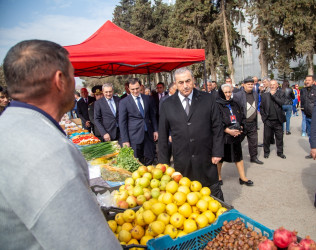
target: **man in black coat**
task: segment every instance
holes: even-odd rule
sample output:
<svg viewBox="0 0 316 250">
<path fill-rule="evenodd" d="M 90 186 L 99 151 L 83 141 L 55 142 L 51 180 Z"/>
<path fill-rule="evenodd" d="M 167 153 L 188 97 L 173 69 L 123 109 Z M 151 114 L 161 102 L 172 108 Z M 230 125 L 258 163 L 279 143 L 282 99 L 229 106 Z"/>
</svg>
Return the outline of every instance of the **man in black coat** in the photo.
<svg viewBox="0 0 316 250">
<path fill-rule="evenodd" d="M 102 87 L 104 97 L 99 100 L 95 101 L 94 113 L 95 123 L 104 141 L 110 141 L 119 140 L 120 134 L 118 125 L 119 117 L 119 103 L 121 99 L 117 96 L 113 96 L 113 85 L 110 83 L 105 83 Z"/>
<path fill-rule="evenodd" d="M 103 141 L 103 139 L 96 125 L 94 115 L 94 110 L 95 104 L 97 100 L 103 98 L 102 86 L 100 85 L 95 85 L 91 90 L 94 95 L 96 99 L 96 101 L 94 102 L 90 103 L 88 106 L 89 119 L 90 119 L 91 126 L 93 130 L 93 134 L 102 141 Z"/>
<path fill-rule="evenodd" d="M 174 77 L 178 90 L 176 93 L 163 102 L 160 112 L 158 149 L 159 162 L 162 163 L 170 164 L 168 153 L 168 141 L 169 133 L 171 133 L 174 165 L 175 169 L 191 180 L 197 180 L 204 186 L 210 187 L 212 194 L 218 198 L 223 200 L 223 194 L 218 179 L 217 164 L 224 155 L 224 151 L 223 130 L 221 118 L 214 97 L 205 92 L 201 92 L 194 88 L 194 80 L 192 72 L 187 68 L 180 68 L 175 71 Z"/>
<path fill-rule="evenodd" d="M 285 160 L 286 156 L 283 153 L 283 130 L 282 125 L 286 120 L 284 112 L 282 109 L 282 105 L 284 104 L 284 93 L 280 90 L 278 90 L 278 84 L 276 80 L 271 80 L 270 85 L 270 93 L 263 93 L 261 98 L 260 111 L 261 117 L 264 124 L 264 136 L 263 140 L 264 148 L 264 158 L 268 158 L 270 153 L 270 146 L 271 138 L 274 134 L 276 139 L 277 155 Z"/>
<path fill-rule="evenodd" d="M 137 78 L 133 78 L 129 80 L 129 90 L 131 94 L 119 102 L 119 126 L 122 139 L 122 145 L 132 147 L 134 151 L 134 156 L 140 160 L 145 165 L 151 165 L 154 160 L 155 154 L 154 147 L 155 147 L 154 143 L 158 138 L 158 132 L 155 108 L 153 100 L 146 95 L 140 94 L 140 80 Z M 144 153 L 146 148 L 146 154 Z"/>
<path fill-rule="evenodd" d="M 257 114 L 258 96 L 257 92 L 253 91 L 254 86 L 254 82 L 252 78 L 248 78 L 244 80 L 243 89 L 238 92 L 233 94 L 233 98 L 236 103 L 242 108 L 244 113 L 246 117 L 246 121 L 245 126 L 243 132 L 243 136 L 247 136 L 249 153 L 250 155 L 250 161 L 257 164 L 262 164 L 264 163 L 257 158 L 258 154 L 258 150 L 257 148 L 258 144 L 257 119 Z"/>
<path fill-rule="evenodd" d="M 77 103 L 77 109 L 78 115 L 81 120 L 82 124 L 82 127 L 86 129 L 90 132 L 93 125 L 91 124 L 88 111 L 88 105 L 96 100 L 94 99 L 96 98 L 88 96 L 88 92 L 86 88 L 81 88 L 80 92 L 81 96 L 81 98 Z"/>
</svg>

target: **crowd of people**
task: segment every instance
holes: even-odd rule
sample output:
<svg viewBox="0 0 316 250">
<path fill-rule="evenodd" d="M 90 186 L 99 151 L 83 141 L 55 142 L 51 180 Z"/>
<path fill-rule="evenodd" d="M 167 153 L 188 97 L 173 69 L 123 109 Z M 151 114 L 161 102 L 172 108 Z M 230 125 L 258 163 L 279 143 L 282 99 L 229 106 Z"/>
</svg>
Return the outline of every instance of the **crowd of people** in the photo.
<svg viewBox="0 0 316 250">
<path fill-rule="evenodd" d="M 75 91 L 74 70 L 68 58 L 68 52 L 61 46 L 53 42 L 38 40 L 27 40 L 19 43 L 10 49 L 5 58 L 3 66 L 8 90 L 0 88 L 0 131 L 8 131 L 0 137 L 0 145 L 7 145 L 0 152 L 3 166 L 0 170 L 0 216 L 3 222 L 0 228 L 0 242 L 11 249 L 34 248 L 55 249 L 88 249 L 92 246 L 97 249 L 121 249 L 120 245 L 110 230 L 96 202 L 90 192 L 88 166 L 80 152 L 68 139 L 58 123 L 63 115 L 68 112 L 71 117 L 80 117 L 83 127 L 93 133 L 103 141 L 119 141 L 120 145 L 133 148 L 135 157 L 145 165 L 160 163 L 170 164 L 172 159 L 175 170 L 211 189 L 212 195 L 224 201 L 224 197 L 221 187 L 224 183 L 221 173 L 224 162 L 235 163 L 239 176 L 240 185 L 251 186 L 255 183 L 246 177 L 241 143 L 247 137 L 250 162 L 257 164 L 264 164 L 258 157 L 258 147 L 263 146 L 264 158 L 270 157 L 270 146 L 275 143 L 278 157 L 286 159 L 283 149 L 283 135 L 291 135 L 290 120 L 292 115 L 298 115 L 297 108 L 300 102 L 302 113 L 302 136 L 308 135 L 312 152 L 306 157 L 316 159 L 316 93 L 315 78 L 310 75 L 306 76 L 304 88 L 300 91 L 296 85 L 291 89 L 286 81 L 280 87 L 277 81 L 266 77 L 261 80 L 256 77 L 245 79 L 240 88 L 233 86 L 232 79 L 227 78 L 225 83 L 219 87 L 215 81 L 206 82 L 205 91 L 200 91 L 196 86 L 192 71 L 185 67 L 174 70 L 174 81 L 167 92 L 164 83 L 158 82 L 155 93 L 144 87 L 139 78 L 131 78 L 125 84 L 125 94 L 120 97 L 114 95 L 114 89 L 111 82 L 92 88 L 93 96 L 89 96 L 87 89 L 83 87 L 79 93 Z M 263 134 L 263 145 L 258 144 L 258 120 L 260 116 L 264 125 Z M 9 104 L 9 96 L 13 99 Z"/>
</svg>

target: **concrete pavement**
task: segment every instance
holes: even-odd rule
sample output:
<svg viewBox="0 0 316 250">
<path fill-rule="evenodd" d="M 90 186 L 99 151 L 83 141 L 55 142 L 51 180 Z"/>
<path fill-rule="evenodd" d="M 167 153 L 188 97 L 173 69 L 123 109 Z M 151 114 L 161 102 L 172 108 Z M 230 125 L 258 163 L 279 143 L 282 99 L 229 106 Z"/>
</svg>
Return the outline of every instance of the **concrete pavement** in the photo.
<svg viewBox="0 0 316 250">
<path fill-rule="evenodd" d="M 258 158 L 265 163 L 261 165 L 250 162 L 249 156 L 247 138 L 243 143 L 243 153 L 246 176 L 254 182 L 254 186 L 250 187 L 239 184 L 237 169 L 233 163 L 224 163 L 222 170 L 222 177 L 224 184 L 222 188 L 226 202 L 234 206 L 237 210 L 260 223 L 274 230 L 281 226 L 287 228 L 285 229 L 298 231 L 298 236 L 303 237 L 310 235 L 313 240 L 316 240 L 316 210 L 314 203 L 316 188 L 316 161 L 304 157 L 310 153 L 308 137 L 302 137 L 300 132 L 302 117 L 300 112 L 298 117 L 291 117 L 291 135 L 284 135 L 284 153 L 287 158 L 282 159 L 276 155 L 276 149 L 275 145 L 271 145 L 271 151 L 269 159 L 264 159 L 263 154 L 263 148 L 258 148 L 259 155 Z M 259 143 L 263 143 L 263 125 L 259 116 Z"/>
</svg>

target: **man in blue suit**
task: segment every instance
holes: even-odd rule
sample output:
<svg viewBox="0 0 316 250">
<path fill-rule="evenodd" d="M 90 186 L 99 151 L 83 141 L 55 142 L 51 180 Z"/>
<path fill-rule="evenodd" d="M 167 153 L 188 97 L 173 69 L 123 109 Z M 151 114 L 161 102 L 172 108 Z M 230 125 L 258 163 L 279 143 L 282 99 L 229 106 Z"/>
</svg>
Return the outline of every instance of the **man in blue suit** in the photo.
<svg viewBox="0 0 316 250">
<path fill-rule="evenodd" d="M 123 146 L 133 147 L 134 152 L 134 156 L 140 160 L 145 165 L 151 165 L 155 156 L 154 149 L 155 145 L 154 143 L 158 138 L 158 129 L 156 117 L 156 111 L 154 102 L 147 96 L 140 93 L 140 80 L 137 78 L 133 78 L 129 80 L 129 88 L 130 94 L 120 102 L 119 109 L 119 124 Z M 146 147 L 147 155 L 143 154 Z"/>
<path fill-rule="evenodd" d="M 113 85 L 110 83 L 105 83 L 102 87 L 103 93 L 105 97 L 100 99 L 95 102 L 94 113 L 94 117 L 95 123 L 104 141 L 110 141 L 119 140 L 120 136 L 120 133 L 118 125 L 119 109 L 119 103 L 121 99 L 117 96 L 113 96 Z"/>
</svg>

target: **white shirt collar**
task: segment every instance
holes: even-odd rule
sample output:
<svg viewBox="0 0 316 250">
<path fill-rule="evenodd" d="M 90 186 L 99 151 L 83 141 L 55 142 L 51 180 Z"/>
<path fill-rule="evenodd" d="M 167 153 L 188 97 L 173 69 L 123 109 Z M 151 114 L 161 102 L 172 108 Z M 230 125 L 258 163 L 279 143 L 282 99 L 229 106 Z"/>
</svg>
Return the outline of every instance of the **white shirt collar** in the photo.
<svg viewBox="0 0 316 250">
<path fill-rule="evenodd" d="M 178 94 L 178 95 L 180 99 L 180 100 L 182 104 L 185 98 L 179 91 Z M 193 89 L 192 91 L 187 97 L 189 98 L 189 102 L 191 103 L 193 94 Z"/>
</svg>

